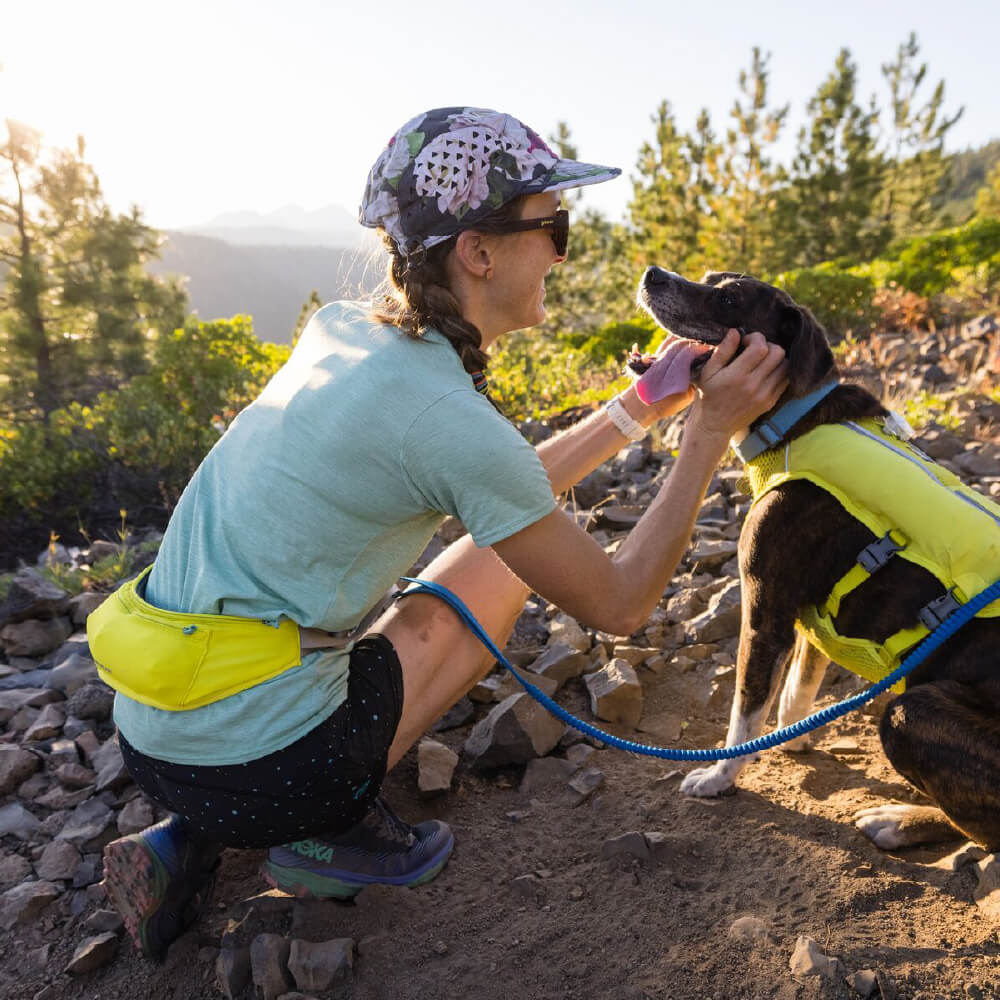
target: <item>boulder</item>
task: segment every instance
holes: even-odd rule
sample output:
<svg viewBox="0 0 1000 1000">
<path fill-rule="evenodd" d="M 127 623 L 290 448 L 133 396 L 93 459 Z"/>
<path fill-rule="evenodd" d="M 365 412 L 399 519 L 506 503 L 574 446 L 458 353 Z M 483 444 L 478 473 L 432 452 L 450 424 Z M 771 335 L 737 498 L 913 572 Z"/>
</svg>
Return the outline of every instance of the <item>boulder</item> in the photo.
<svg viewBox="0 0 1000 1000">
<path fill-rule="evenodd" d="M 464 746 L 464 751 L 475 767 L 484 768 L 525 763 L 550 752 L 557 744 L 565 728 L 564 724 L 553 716 L 526 693 L 522 692 L 511 696 L 496 706 L 474 726 Z"/>
<path fill-rule="evenodd" d="M 641 718 L 643 702 L 642 688 L 634 669 L 626 660 L 615 658 L 599 671 L 586 676 L 586 684 L 591 700 L 591 711 L 597 718 L 613 722 L 620 722 L 633 726 L 637 725 Z"/>
</svg>

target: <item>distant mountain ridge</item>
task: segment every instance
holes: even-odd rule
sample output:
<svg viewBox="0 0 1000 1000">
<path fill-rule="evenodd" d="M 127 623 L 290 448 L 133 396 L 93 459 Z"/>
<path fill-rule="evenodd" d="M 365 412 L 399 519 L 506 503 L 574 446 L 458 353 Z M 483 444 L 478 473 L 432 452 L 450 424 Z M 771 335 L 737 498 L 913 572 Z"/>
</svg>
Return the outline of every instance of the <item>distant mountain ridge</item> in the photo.
<svg viewBox="0 0 1000 1000">
<path fill-rule="evenodd" d="M 289 204 L 265 213 L 245 210 L 223 212 L 203 223 L 180 228 L 181 233 L 214 237 L 236 245 L 297 246 L 319 246 L 355 249 L 369 249 L 378 243 L 372 231 L 363 228 L 344 206 L 333 204 L 312 210 Z"/>
<path fill-rule="evenodd" d="M 383 255 L 370 244 L 368 248 L 275 243 L 248 245 L 185 231 L 165 231 L 166 240 L 161 249 L 160 259 L 151 263 L 148 270 L 159 275 L 173 274 L 184 276 L 192 309 L 204 320 L 247 314 L 253 317 L 254 331 L 261 340 L 276 343 L 290 343 L 299 311 L 315 289 L 324 302 L 345 298 L 367 297 L 384 276 Z M 287 230 L 298 237 L 301 231 Z"/>
</svg>

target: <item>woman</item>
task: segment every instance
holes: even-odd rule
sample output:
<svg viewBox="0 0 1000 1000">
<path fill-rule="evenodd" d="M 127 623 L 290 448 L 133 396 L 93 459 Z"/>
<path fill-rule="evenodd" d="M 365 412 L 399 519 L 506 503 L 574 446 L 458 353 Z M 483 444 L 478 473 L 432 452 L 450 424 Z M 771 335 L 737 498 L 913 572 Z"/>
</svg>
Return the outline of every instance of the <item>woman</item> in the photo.
<svg viewBox="0 0 1000 1000">
<path fill-rule="evenodd" d="M 154 568 L 132 597 L 170 622 L 269 623 L 298 637 L 291 666 L 226 678 L 225 696 L 163 702 L 142 679 L 129 686 L 112 663 L 106 678 L 119 688 L 114 712 L 125 762 L 140 788 L 174 814 L 155 827 L 107 846 L 106 887 L 141 950 L 157 958 L 195 915 L 222 846 L 268 847 L 267 880 L 293 893 L 345 898 L 374 882 L 411 885 L 431 879 L 447 861 L 455 840 L 444 822 L 406 825 L 377 796 L 386 771 L 491 667 L 492 659 L 448 605 L 421 593 L 395 602 L 369 629 L 358 623 L 416 559 L 445 515 L 458 516 L 469 531 L 422 574 L 456 592 L 501 646 L 533 589 L 588 625 L 620 635 L 635 631 L 654 609 L 688 543 L 696 511 L 730 436 L 774 404 L 786 384 L 782 351 L 751 334 L 737 358 L 740 336 L 733 330 L 704 367 L 698 399 L 691 388 L 646 407 L 631 388 L 605 409 L 534 450 L 483 395 L 488 348 L 503 334 L 544 320 L 544 277 L 566 257 L 567 217 L 559 208 L 559 191 L 611 179 L 619 170 L 558 159 L 532 131 L 510 116 L 477 109 L 446 108 L 420 115 L 399 129 L 370 172 L 360 222 L 381 231 L 390 255 L 391 296 L 374 306 L 335 302 L 314 315 L 290 359 L 205 458 L 174 511 Z M 558 507 L 555 499 L 656 421 L 693 402 L 682 445 L 670 479 L 613 558 Z M 176 634 L 199 634 L 192 623 Z"/>
</svg>

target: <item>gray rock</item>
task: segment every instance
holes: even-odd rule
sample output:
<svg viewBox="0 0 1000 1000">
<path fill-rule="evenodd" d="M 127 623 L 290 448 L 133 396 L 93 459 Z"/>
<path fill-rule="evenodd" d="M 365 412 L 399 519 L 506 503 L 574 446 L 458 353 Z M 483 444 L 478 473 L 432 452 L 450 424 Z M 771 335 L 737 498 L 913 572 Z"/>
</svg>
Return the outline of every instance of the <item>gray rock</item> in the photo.
<svg viewBox="0 0 1000 1000">
<path fill-rule="evenodd" d="M 10 690 L 0 690 L 0 725 L 8 723 L 20 710 L 26 707 L 40 708 L 47 704 L 61 700 L 61 695 L 54 691 L 38 688 L 12 689 Z"/>
<path fill-rule="evenodd" d="M 57 835 L 57 839 L 65 840 L 84 850 L 90 849 L 92 845 L 104 846 L 103 836 L 113 824 L 114 815 L 111 809 L 98 798 L 91 798 L 79 805 L 68 818 L 62 829 Z"/>
<path fill-rule="evenodd" d="M 954 457 L 954 464 L 963 472 L 972 476 L 993 476 L 1000 475 L 1000 449 L 989 444 L 985 444 L 980 450 L 967 450 Z"/>
<path fill-rule="evenodd" d="M 11 853 L 0 856 L 0 889 L 5 889 L 22 882 L 32 871 L 31 863 L 25 858 L 18 854 Z"/>
<path fill-rule="evenodd" d="M 153 824 L 154 820 L 153 806 L 144 798 L 140 796 L 129 801 L 118 815 L 117 826 L 119 833 L 124 836 L 140 832 Z"/>
<path fill-rule="evenodd" d="M 71 598 L 68 603 L 69 611 L 72 622 L 77 625 L 84 625 L 87 617 L 102 604 L 109 595 L 90 591 L 86 591 Z"/>
<path fill-rule="evenodd" d="M 65 713 L 58 705 L 51 703 L 42 708 L 41 712 L 24 734 L 24 740 L 28 742 L 52 739 L 60 734 L 65 721 Z"/>
<path fill-rule="evenodd" d="M 585 682 L 591 701 L 591 711 L 597 718 L 613 722 L 621 722 L 633 726 L 637 725 L 641 719 L 643 703 L 642 688 L 634 669 L 626 660 L 612 659 L 604 668 L 587 676 Z"/>
<path fill-rule="evenodd" d="M 49 619 L 63 614 L 68 605 L 69 595 L 33 569 L 25 569 L 16 573 L 10 585 L 5 598 L 0 605 L 0 625 L 22 622 L 28 619 Z"/>
<path fill-rule="evenodd" d="M 741 617 L 741 588 L 739 580 L 732 580 L 712 596 L 705 611 L 690 621 L 686 628 L 686 636 L 689 641 L 701 643 L 713 643 L 739 634 Z"/>
<path fill-rule="evenodd" d="M 33 775 L 41 766 L 42 762 L 37 754 L 18 746 L 10 744 L 0 744 L 0 795 L 9 794 L 23 782 Z"/>
<path fill-rule="evenodd" d="M 572 761 L 556 757 L 545 757 L 530 761 L 526 768 L 519 787 L 523 794 L 534 795 L 554 789 L 565 789 L 569 779 L 578 768 Z"/>
<path fill-rule="evenodd" d="M 528 695 L 522 692 L 511 696 L 493 708 L 472 730 L 464 746 L 464 751 L 475 767 L 486 768 L 515 763 L 525 763 L 550 752 L 558 742 L 565 728 L 564 724 L 556 719 Z"/>
<path fill-rule="evenodd" d="M 84 888 L 93 885 L 101 880 L 103 873 L 103 865 L 101 855 L 97 854 L 90 854 L 82 859 L 73 874 L 72 883 L 73 888 Z"/>
<path fill-rule="evenodd" d="M 314 943 L 296 939 L 291 941 L 288 966 L 298 988 L 304 991 L 319 993 L 350 981 L 352 975 L 354 942 L 352 938 L 337 938 Z"/>
<path fill-rule="evenodd" d="M 6 891 L 0 897 L 0 929 L 10 931 L 15 925 L 27 923 L 33 920 L 54 900 L 61 894 L 60 888 L 51 882 L 41 881 L 25 882 Z"/>
<path fill-rule="evenodd" d="M 555 680 L 560 687 L 568 679 L 580 676 L 589 664 L 589 658 L 585 653 L 562 641 L 556 641 L 547 647 L 543 653 L 526 668 L 530 673 Z"/>
<path fill-rule="evenodd" d="M 633 857 L 643 861 L 650 861 L 650 851 L 648 843 L 643 833 L 638 831 L 632 831 L 607 839 L 603 844 L 601 850 L 601 859 L 608 859 L 621 856 Z"/>
<path fill-rule="evenodd" d="M 110 720 L 112 711 L 114 698 L 114 692 L 111 688 L 99 681 L 91 681 L 84 684 L 72 694 L 67 705 L 69 713 L 79 719 L 86 720 L 90 719 L 100 722 Z"/>
<path fill-rule="evenodd" d="M 251 983 L 252 973 L 250 955 L 250 949 L 246 947 L 237 948 L 231 947 L 222 947 L 219 952 L 215 962 L 216 980 L 220 990 L 228 1000 L 234 1000 L 242 994 Z"/>
<path fill-rule="evenodd" d="M 596 768 L 582 768 L 572 776 L 568 783 L 569 788 L 578 796 L 576 804 L 581 804 L 585 800 L 604 783 L 604 773 Z"/>
<path fill-rule="evenodd" d="M 62 661 L 49 672 L 47 686 L 63 692 L 66 696 L 72 696 L 86 684 L 97 680 L 97 673 L 95 663 L 89 656 L 85 656 L 79 653 L 73 653 Z"/>
<path fill-rule="evenodd" d="M 79 790 L 96 784 L 96 773 L 80 764 L 71 762 L 60 765 L 53 773 L 55 777 L 63 786 L 72 790 Z"/>
<path fill-rule="evenodd" d="M 664 608 L 666 620 L 672 624 L 678 624 L 685 623 L 693 619 L 703 611 L 707 604 L 707 598 L 696 588 L 684 588 L 669 598 Z"/>
<path fill-rule="evenodd" d="M 90 972 L 107 964 L 114 958 L 118 947 L 118 936 L 112 932 L 106 932 L 86 939 L 78 946 L 64 971 L 72 975 L 79 975 Z"/>
<path fill-rule="evenodd" d="M 279 934 L 265 933 L 257 936 L 253 941 L 250 947 L 251 968 L 253 981 L 264 1000 L 274 1000 L 291 989 L 294 985 L 286 965 L 290 954 L 290 942 Z"/>
<path fill-rule="evenodd" d="M 550 634 L 549 645 L 560 643 L 585 654 L 591 648 L 591 639 L 576 620 L 565 614 L 561 613 L 554 617 L 549 626 Z"/>
<path fill-rule="evenodd" d="M 11 835 L 21 840 L 27 841 L 32 839 L 39 829 L 39 820 L 20 803 L 14 802 L 0 807 L 0 836 Z"/>
<path fill-rule="evenodd" d="M 802 935 L 797 938 L 795 949 L 790 960 L 790 970 L 793 976 L 818 976 L 835 981 L 843 978 L 843 966 L 839 959 L 829 957 L 823 953 L 816 941 L 806 935 Z"/>
<path fill-rule="evenodd" d="M 122 929 L 123 925 L 122 917 L 113 909 L 98 909 L 84 920 L 82 926 L 84 930 L 91 934 L 98 934 L 108 932 L 116 932 Z"/>
<path fill-rule="evenodd" d="M 749 915 L 738 918 L 731 924 L 728 932 L 729 936 L 737 940 L 748 941 L 762 941 L 767 939 L 768 931 L 766 922 L 758 917 Z"/>
<path fill-rule="evenodd" d="M 55 840 L 47 844 L 35 867 L 36 873 L 40 879 L 48 881 L 71 880 L 81 861 L 80 853 L 73 845 L 66 841 Z"/>
<path fill-rule="evenodd" d="M 74 808 L 88 799 L 94 790 L 89 788 L 69 790 L 57 784 L 35 794 L 31 801 L 48 809 L 59 810 L 68 810 Z M 22 790 L 22 797 L 27 797 Z"/>
<path fill-rule="evenodd" d="M 45 669 L 33 669 L 22 671 L 17 671 L 12 668 L 12 672 L 0 681 L 0 691 L 33 688 L 43 688 L 48 686 L 51 670 Z M 38 661 L 30 660 L 33 665 Z"/>
<path fill-rule="evenodd" d="M 726 540 L 699 539 L 688 556 L 696 572 L 711 571 L 720 567 L 735 555 L 738 550 L 738 542 Z"/>
<path fill-rule="evenodd" d="M 475 706 L 468 697 L 464 696 L 454 705 L 432 726 L 432 731 L 438 732 L 460 727 L 472 718 L 475 713 Z"/>
<path fill-rule="evenodd" d="M 423 738 L 418 745 L 418 788 L 422 796 L 431 796 L 443 793 L 450 789 L 453 775 L 459 759 L 455 752 L 440 742 L 429 738 Z"/>
<path fill-rule="evenodd" d="M 864 998 L 872 997 L 876 992 L 878 988 L 877 976 L 875 970 L 860 970 L 846 977 L 847 984 L 857 993 Z"/>
<path fill-rule="evenodd" d="M 19 623 L 5 626 L 0 633 L 0 639 L 7 654 L 11 656 L 26 656 L 33 657 L 42 656 L 59 646 L 73 631 L 68 618 L 58 617 L 46 620 L 30 619 Z"/>
</svg>

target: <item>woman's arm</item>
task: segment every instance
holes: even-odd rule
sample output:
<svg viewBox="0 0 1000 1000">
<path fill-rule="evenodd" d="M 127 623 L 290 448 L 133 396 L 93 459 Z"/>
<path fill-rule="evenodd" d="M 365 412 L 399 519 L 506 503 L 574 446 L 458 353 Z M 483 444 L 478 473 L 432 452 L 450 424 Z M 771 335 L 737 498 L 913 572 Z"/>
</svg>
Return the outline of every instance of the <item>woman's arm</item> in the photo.
<svg viewBox="0 0 1000 1000">
<path fill-rule="evenodd" d="M 678 456 L 667 482 L 612 558 L 561 509 L 492 546 L 501 558 L 531 588 L 588 625 L 617 634 L 629 634 L 645 622 L 662 595 L 688 545 L 698 507 L 717 464 L 726 452 L 730 436 L 773 405 L 787 384 L 783 352 L 757 334 L 748 338 L 745 351 L 728 365 L 740 341 L 732 332 L 705 367 L 701 382 L 701 396 L 693 405 Z M 588 472 L 622 447 L 624 439 L 605 417 L 592 428 L 583 427 L 578 435 L 561 435 L 539 449 L 557 492 Z"/>
</svg>

